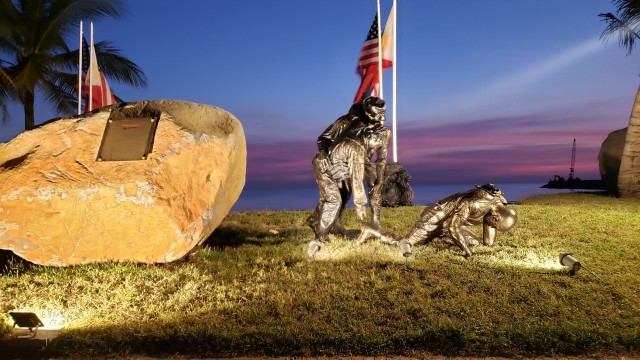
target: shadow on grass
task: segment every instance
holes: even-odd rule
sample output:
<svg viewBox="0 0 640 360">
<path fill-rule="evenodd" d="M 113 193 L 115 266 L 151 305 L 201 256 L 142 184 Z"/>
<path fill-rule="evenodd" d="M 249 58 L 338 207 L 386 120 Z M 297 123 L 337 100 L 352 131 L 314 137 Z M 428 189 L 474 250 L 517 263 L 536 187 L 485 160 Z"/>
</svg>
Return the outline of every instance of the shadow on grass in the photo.
<svg viewBox="0 0 640 360">
<path fill-rule="evenodd" d="M 275 328 L 254 324 L 249 332 L 244 330 L 232 320 L 233 314 L 214 315 L 202 312 L 177 319 L 173 322 L 132 322 L 127 324 L 69 330 L 51 342 L 49 346 L 39 351 L 41 358 L 73 356 L 84 358 L 119 355 L 164 357 L 168 356 L 221 357 L 313 357 L 340 356 L 337 354 L 358 354 L 362 356 L 414 356 L 418 354 L 436 354 L 446 356 L 480 357 L 491 356 L 510 357 L 564 355 L 579 355 L 603 350 L 596 340 L 605 334 L 582 332 L 575 333 L 564 329 L 555 329 L 550 332 L 543 328 L 530 329 L 504 334 L 502 340 L 489 344 L 474 338 L 472 334 L 454 326 L 408 333 L 396 333 L 370 334 L 336 330 L 331 324 L 319 323 L 318 328 L 299 331 Z M 633 348 L 633 343 L 622 340 L 611 349 L 621 353 Z M 158 327 L 164 329 L 161 334 L 156 331 Z M 231 316 L 224 320 L 225 315 Z"/>
<path fill-rule="evenodd" d="M 28 271 L 36 265 L 23 259 L 15 254 L 11 251 L 7 250 L 0 250 L 0 275 L 5 275 L 10 273 L 14 273 L 18 271 Z"/>
<path fill-rule="evenodd" d="M 273 234 L 267 231 L 261 231 L 241 226 L 220 226 L 205 240 L 202 246 L 220 250 L 226 248 L 237 248 L 243 245 L 270 246 L 281 244 L 291 235 L 288 230 L 278 234 Z"/>
<path fill-rule="evenodd" d="M 402 338 L 370 336 L 345 332 L 328 333 L 324 323 L 321 328 L 301 332 L 280 330 L 258 325 L 241 336 L 229 336 L 235 332 L 243 331 L 231 322 L 223 322 L 207 327 L 199 326 L 182 327 L 181 324 L 207 323 L 206 319 L 212 315 L 205 313 L 185 317 L 174 323 L 169 322 L 157 323 L 146 322 L 71 330 L 51 342 L 49 347 L 40 350 L 38 354 L 44 358 L 53 357 L 63 358 L 70 355 L 82 357 L 98 357 L 117 354 L 158 357 L 175 356 L 183 356 L 227 358 L 238 357 L 294 357 L 337 356 L 336 354 L 364 354 L 368 356 L 388 356 L 407 355 L 411 352 L 432 351 L 447 355 L 466 354 L 465 348 L 469 346 L 465 335 L 458 329 L 443 329 L 437 332 L 426 332 L 416 336 Z M 167 330 L 160 336 L 154 332 L 153 328 L 163 328 Z M 193 332 L 194 328 L 199 328 L 200 332 Z M 511 353 L 501 351 L 505 356 Z"/>
</svg>

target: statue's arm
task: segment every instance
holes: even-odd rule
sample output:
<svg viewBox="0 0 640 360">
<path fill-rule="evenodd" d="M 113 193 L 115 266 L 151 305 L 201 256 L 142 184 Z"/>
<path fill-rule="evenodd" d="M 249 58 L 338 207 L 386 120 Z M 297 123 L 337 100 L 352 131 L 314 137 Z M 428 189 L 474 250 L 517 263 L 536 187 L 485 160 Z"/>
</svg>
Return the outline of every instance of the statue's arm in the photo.
<svg viewBox="0 0 640 360">
<path fill-rule="evenodd" d="M 468 206 L 465 204 L 459 211 L 455 211 L 451 216 L 452 217 L 448 223 L 450 228 L 448 229 L 450 234 L 457 246 L 461 248 L 464 252 L 466 257 L 472 256 L 472 253 L 468 246 L 468 245 L 464 238 L 465 233 L 464 229 L 465 220 L 468 218 L 469 212 Z"/>
<path fill-rule="evenodd" d="M 376 164 L 387 164 L 388 148 L 391 137 L 391 130 L 385 127 L 384 129 L 383 138 L 381 144 L 376 150 Z"/>
<path fill-rule="evenodd" d="M 490 213 L 486 215 L 485 214 L 485 218 L 483 222 L 483 245 L 487 246 L 491 246 L 493 245 L 496 238 L 497 230 L 496 228 L 488 224 L 487 217 L 492 216 L 497 216 Z"/>
<path fill-rule="evenodd" d="M 389 129 L 385 128 L 383 140 L 380 146 L 376 150 L 376 156 L 375 175 L 376 179 L 371 192 L 370 200 L 372 212 L 372 222 L 374 226 L 379 227 L 380 225 L 380 210 L 382 203 L 382 191 L 385 179 L 384 180 L 384 175 L 387 162 L 388 145 L 391 137 L 391 133 Z"/>
<path fill-rule="evenodd" d="M 391 138 L 391 132 L 387 127 L 385 129 L 383 140 L 381 146 L 377 148 L 376 155 L 376 173 L 377 177 L 375 186 L 377 186 L 381 188 L 384 183 L 384 173 L 387 162 L 388 150 L 389 143 Z"/>
</svg>

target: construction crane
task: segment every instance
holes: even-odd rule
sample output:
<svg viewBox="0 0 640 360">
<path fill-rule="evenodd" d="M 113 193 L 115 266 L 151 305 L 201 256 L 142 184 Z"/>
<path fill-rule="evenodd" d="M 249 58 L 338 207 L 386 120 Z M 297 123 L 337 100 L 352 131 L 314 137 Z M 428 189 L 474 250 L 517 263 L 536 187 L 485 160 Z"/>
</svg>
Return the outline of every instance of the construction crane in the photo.
<svg viewBox="0 0 640 360">
<path fill-rule="evenodd" d="M 573 139 L 573 143 L 571 160 L 570 171 L 569 175 L 568 180 L 573 180 L 574 178 L 575 157 L 576 153 L 576 141 L 577 140 Z"/>
</svg>

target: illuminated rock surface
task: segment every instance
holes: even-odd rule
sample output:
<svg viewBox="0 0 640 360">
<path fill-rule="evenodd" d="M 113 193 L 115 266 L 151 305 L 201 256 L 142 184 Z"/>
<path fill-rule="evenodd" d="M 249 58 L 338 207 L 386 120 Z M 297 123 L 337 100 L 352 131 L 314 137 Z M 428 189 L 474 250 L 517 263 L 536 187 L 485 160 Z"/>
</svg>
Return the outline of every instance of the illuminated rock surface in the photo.
<svg viewBox="0 0 640 360">
<path fill-rule="evenodd" d="M 606 188 L 611 193 L 617 193 L 617 188 L 618 176 L 627 130 L 627 128 L 623 128 L 609 133 L 607 137 L 602 143 L 598 157 L 599 163 L 599 169 L 601 177 Z"/>
<path fill-rule="evenodd" d="M 221 222 L 238 198 L 244 185 L 246 169 L 246 142 L 241 124 L 232 114 L 217 107 L 172 100 L 156 100 L 131 103 L 115 111 L 128 117 L 159 116 L 152 149 L 146 160 L 124 161 L 98 161 L 97 157 L 111 109 L 107 107 L 85 116 L 59 119 L 23 133 L 5 144 L 0 144 L 0 249 L 10 250 L 29 261 L 41 265 L 60 266 L 109 261 L 128 261 L 150 263 L 162 263 L 180 259 L 205 240 Z"/>
</svg>

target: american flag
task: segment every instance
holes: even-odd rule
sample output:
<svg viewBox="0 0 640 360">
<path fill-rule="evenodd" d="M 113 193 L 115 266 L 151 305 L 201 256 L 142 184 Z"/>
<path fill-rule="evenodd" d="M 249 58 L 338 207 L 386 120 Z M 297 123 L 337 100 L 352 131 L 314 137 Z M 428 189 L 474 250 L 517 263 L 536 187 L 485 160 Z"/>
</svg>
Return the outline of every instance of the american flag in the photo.
<svg viewBox="0 0 640 360">
<path fill-rule="evenodd" d="M 378 19 L 377 13 L 367 35 L 366 39 L 362 48 L 360 54 L 357 70 L 363 76 L 369 64 L 377 64 L 378 56 L 378 45 L 379 41 L 378 26 Z"/>
<path fill-rule="evenodd" d="M 378 68 L 379 48 L 378 16 L 376 14 L 360 53 L 357 70 L 361 77 L 361 83 L 354 100 L 355 103 L 362 101 L 365 96 L 369 94 L 374 95 L 378 95 L 379 79 Z M 392 60 L 383 58 L 382 61 L 382 69 L 392 67 Z"/>
<path fill-rule="evenodd" d="M 82 97 L 85 102 L 85 112 L 109 105 L 117 103 L 115 96 L 111 92 L 110 88 L 104 75 L 99 69 L 98 67 L 94 49 L 90 47 L 84 37 L 82 37 Z M 89 103 L 89 85 L 90 83 L 89 76 L 91 76 L 92 96 L 93 100 L 90 107 Z M 90 63 L 92 58 L 95 64 Z"/>
<path fill-rule="evenodd" d="M 362 75 L 366 72 L 367 67 L 373 64 L 377 66 L 379 49 L 378 17 L 377 18 L 377 13 L 370 28 L 365 41 L 361 50 L 358 64 L 357 69 L 358 73 Z M 383 66 L 385 65 L 383 61 Z"/>
<path fill-rule="evenodd" d="M 89 69 L 89 63 L 90 49 L 86 39 L 82 36 L 82 62 L 81 66 L 82 70 L 81 78 L 82 90 L 82 98 L 87 104 L 88 98 L 88 87 L 84 85 L 87 81 L 87 73 Z M 87 88 L 85 93 L 85 87 Z"/>
</svg>

